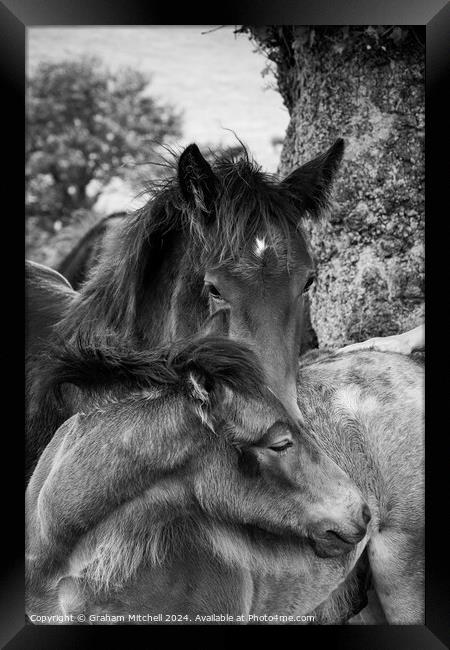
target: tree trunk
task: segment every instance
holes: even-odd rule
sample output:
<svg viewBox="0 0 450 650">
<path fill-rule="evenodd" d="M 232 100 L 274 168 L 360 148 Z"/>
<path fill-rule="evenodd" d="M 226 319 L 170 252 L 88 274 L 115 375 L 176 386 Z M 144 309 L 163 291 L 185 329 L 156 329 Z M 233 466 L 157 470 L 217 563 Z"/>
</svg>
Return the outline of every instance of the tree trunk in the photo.
<svg viewBox="0 0 450 650">
<path fill-rule="evenodd" d="M 275 64 L 279 89 L 291 116 L 282 153 L 280 172 L 284 175 L 328 148 L 339 137 L 344 137 L 346 152 L 335 186 L 335 203 L 331 216 L 322 222 L 307 222 L 306 227 L 318 272 L 318 283 L 310 293 L 311 319 L 320 346 L 338 346 L 372 337 L 395 334 L 418 325 L 423 320 L 424 278 L 424 40 L 422 28 L 386 27 L 284 27 L 248 28 Z"/>
</svg>

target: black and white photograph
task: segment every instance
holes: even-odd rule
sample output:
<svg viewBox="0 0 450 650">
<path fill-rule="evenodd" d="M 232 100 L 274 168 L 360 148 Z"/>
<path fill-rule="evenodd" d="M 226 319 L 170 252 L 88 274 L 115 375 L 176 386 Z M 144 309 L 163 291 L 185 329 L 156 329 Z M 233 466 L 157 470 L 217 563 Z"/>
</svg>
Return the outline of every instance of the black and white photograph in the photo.
<svg viewBox="0 0 450 650">
<path fill-rule="evenodd" d="M 32 25 L 26 28 L 25 116 L 25 424 L 24 627 L 107 626 L 346 626 L 347 630 L 426 625 L 425 598 L 425 100 L 427 29 L 422 24 L 254 24 L 155 25 L 103 24 Z"/>
<path fill-rule="evenodd" d="M 424 29 L 394 26 L 244 26 L 31 29 L 28 38 L 26 193 L 27 371 L 26 613 L 31 623 L 173 623 L 424 624 L 424 472 L 423 443 L 424 275 Z"/>
</svg>

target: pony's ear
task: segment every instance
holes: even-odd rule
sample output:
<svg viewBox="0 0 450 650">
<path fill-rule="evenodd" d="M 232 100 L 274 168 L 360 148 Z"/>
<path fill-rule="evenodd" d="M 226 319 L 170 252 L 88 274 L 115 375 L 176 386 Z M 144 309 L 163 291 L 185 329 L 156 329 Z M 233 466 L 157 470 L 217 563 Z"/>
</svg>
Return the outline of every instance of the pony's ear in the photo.
<svg viewBox="0 0 450 650">
<path fill-rule="evenodd" d="M 193 397 L 198 400 L 204 405 L 208 405 L 213 392 L 218 393 L 221 387 L 221 383 L 215 382 L 214 373 L 208 372 L 204 366 L 203 366 L 190 373 L 188 379 Z M 217 337 L 228 337 L 230 324 L 230 309 L 219 309 L 206 320 L 197 334 L 201 341 L 205 337 L 213 337 L 217 343 Z"/>
<path fill-rule="evenodd" d="M 197 145 L 191 144 L 184 150 L 179 159 L 178 166 L 178 178 L 181 191 L 183 197 L 190 206 L 198 209 L 207 215 L 211 215 L 214 200 L 217 192 L 218 180 L 209 164 L 202 155 Z"/>
<path fill-rule="evenodd" d="M 200 402 L 201 406 L 208 408 L 211 406 L 211 399 L 213 391 L 216 389 L 216 384 L 213 378 L 208 375 L 203 373 L 197 369 L 188 373 L 187 380 L 191 395 L 197 402 Z"/>
<path fill-rule="evenodd" d="M 282 186 L 287 187 L 290 191 L 293 200 L 302 212 L 313 218 L 317 218 L 329 207 L 329 198 L 335 176 L 340 165 L 344 151 L 344 139 L 338 139 L 326 152 L 292 172 L 287 178 L 282 181 Z"/>
<path fill-rule="evenodd" d="M 172 366 L 178 373 L 182 372 L 186 375 L 193 373 L 197 383 L 202 386 L 206 396 L 222 386 L 248 397 L 259 395 L 266 384 L 266 379 L 263 371 L 254 352 L 244 344 L 222 336 L 215 336 L 211 335 L 193 340 L 187 347 L 183 348 L 172 362 Z"/>
</svg>

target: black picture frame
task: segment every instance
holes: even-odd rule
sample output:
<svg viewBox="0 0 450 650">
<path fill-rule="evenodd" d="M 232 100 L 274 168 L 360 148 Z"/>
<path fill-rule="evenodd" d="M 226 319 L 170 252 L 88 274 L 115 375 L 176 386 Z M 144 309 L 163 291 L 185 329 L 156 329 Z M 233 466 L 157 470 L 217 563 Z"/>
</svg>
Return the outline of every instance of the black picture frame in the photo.
<svg viewBox="0 0 450 650">
<path fill-rule="evenodd" d="M 426 626 L 340 626 L 263 627 L 263 635 L 296 633 L 299 643 L 329 643 L 334 648 L 432 650 L 446 647 L 448 639 L 448 591 L 444 577 L 448 554 L 445 521 L 449 506 L 444 492 L 448 454 L 442 449 L 448 438 L 444 408 L 448 400 L 444 377 L 438 371 L 445 366 L 446 323 L 442 305 L 448 301 L 446 251 L 447 238 L 441 235 L 446 225 L 448 168 L 444 153 L 448 137 L 449 107 L 446 98 L 449 77 L 450 5 L 444 0 L 370 0 L 315 1 L 234 0 L 207 12 L 189 2 L 177 8 L 168 3 L 109 0 L 91 0 L 83 2 L 71 0 L 3 0 L 0 4 L 0 54 L 4 175 L 7 181 L 3 186 L 3 240 L 12 253 L 11 261 L 4 268 L 2 288 L 4 301 L 3 328 L 3 371 L 8 373 L 8 390 L 3 412 L 13 415 L 2 436 L 4 468 L 9 464 L 11 471 L 4 493 L 3 561 L 0 594 L 0 642 L 8 649 L 72 648 L 118 640 L 118 635 L 125 635 L 126 643 L 145 646 L 154 643 L 153 627 L 41 626 L 25 625 L 24 606 L 23 447 L 22 439 L 23 419 L 16 416 L 23 411 L 23 375 L 22 362 L 23 330 L 16 321 L 23 301 L 23 256 L 19 253 L 25 236 L 19 196 L 23 193 L 24 146 L 23 126 L 25 86 L 26 30 L 30 26 L 59 25 L 169 25 L 176 15 L 176 24 L 312 24 L 319 25 L 374 24 L 425 25 L 426 29 L 426 287 L 427 294 L 426 419 L 427 440 L 426 445 Z M 200 628 L 214 640 L 218 631 L 223 639 L 238 633 L 248 639 L 257 629 L 248 627 Z M 191 642 L 198 642 L 199 627 L 178 629 L 191 637 Z M 176 627 L 162 630 L 167 643 Z"/>
</svg>

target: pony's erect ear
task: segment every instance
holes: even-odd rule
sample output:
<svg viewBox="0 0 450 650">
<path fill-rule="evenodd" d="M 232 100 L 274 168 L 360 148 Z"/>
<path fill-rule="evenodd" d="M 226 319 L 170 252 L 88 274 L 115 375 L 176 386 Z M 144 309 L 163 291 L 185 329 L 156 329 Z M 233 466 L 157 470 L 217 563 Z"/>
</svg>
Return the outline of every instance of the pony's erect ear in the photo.
<svg viewBox="0 0 450 650">
<path fill-rule="evenodd" d="M 196 207 L 206 214 L 211 214 L 213 204 L 217 191 L 218 181 L 211 167 L 202 155 L 197 145 L 191 143 L 183 152 L 180 157 L 178 164 L 178 179 L 182 195 L 191 207 Z"/>
<path fill-rule="evenodd" d="M 282 181 L 282 185 L 290 190 L 292 198 L 302 213 L 314 218 L 318 217 L 329 207 L 329 198 L 334 178 L 341 162 L 344 151 L 344 139 L 338 139 L 326 152 L 292 172 L 287 178 Z"/>
</svg>

